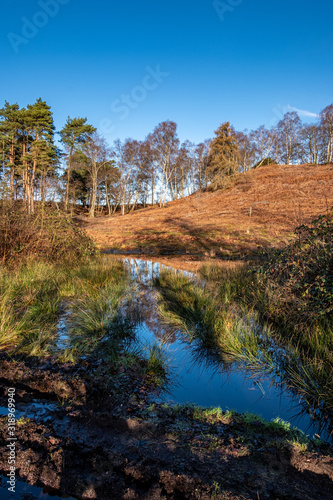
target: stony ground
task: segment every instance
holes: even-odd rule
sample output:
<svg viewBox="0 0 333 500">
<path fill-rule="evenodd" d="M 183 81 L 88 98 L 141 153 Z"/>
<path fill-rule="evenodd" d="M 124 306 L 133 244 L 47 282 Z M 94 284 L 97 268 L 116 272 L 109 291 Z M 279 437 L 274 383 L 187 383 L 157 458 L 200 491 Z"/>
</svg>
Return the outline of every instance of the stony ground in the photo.
<svg viewBox="0 0 333 500">
<path fill-rule="evenodd" d="M 7 406 L 7 387 L 16 387 L 17 427 L 17 474 L 31 484 L 47 485 L 50 491 L 85 499 L 227 499 L 231 500 L 258 499 L 264 500 L 291 499 L 308 500 L 333 499 L 333 458 L 327 445 L 318 445 L 308 449 L 291 442 L 289 433 L 281 429 L 270 430 L 259 420 L 246 420 L 240 415 L 209 415 L 196 412 L 193 407 L 170 407 L 149 402 L 154 387 L 150 375 L 143 372 L 142 367 L 111 366 L 104 363 L 85 361 L 78 366 L 57 364 L 54 358 L 22 360 L 14 360 L 3 355 L 0 360 L 0 403 L 3 408 Z M 1 450 L 0 455 L 0 472 L 8 473 L 6 440 L 7 434 L 7 416 L 0 417 Z M 23 407 L 27 416 L 22 418 L 19 412 Z"/>
</svg>

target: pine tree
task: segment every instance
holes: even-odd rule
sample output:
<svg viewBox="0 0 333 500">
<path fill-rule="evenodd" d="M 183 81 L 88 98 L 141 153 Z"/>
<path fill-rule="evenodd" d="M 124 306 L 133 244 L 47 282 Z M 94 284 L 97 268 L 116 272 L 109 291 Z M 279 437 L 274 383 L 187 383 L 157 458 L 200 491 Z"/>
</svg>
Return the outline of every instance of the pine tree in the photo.
<svg viewBox="0 0 333 500">
<path fill-rule="evenodd" d="M 233 174 L 238 170 L 239 152 L 238 145 L 236 140 L 235 133 L 229 122 L 224 122 L 215 132 L 216 137 L 211 141 L 209 151 L 207 171 L 207 177 L 212 188 L 217 189 L 223 186 L 225 177 Z"/>
<path fill-rule="evenodd" d="M 64 145 L 67 151 L 68 162 L 67 169 L 66 182 L 65 205 L 65 210 L 68 210 L 69 190 L 71 171 L 73 156 L 79 145 L 85 143 L 87 139 L 92 133 L 96 132 L 96 128 L 86 123 L 88 118 L 72 118 L 68 117 L 65 125 L 61 131 L 60 130 L 61 141 Z"/>
<path fill-rule="evenodd" d="M 2 150 L 2 162 L 3 178 L 8 170 L 9 172 L 9 182 L 10 198 L 14 201 L 14 184 L 15 174 L 17 173 L 19 149 L 19 131 L 21 126 L 20 121 L 20 110 L 18 104 L 10 104 L 5 100 L 5 105 L 0 111 L 0 116 L 1 120 L 0 125 L 1 142 Z M 2 182 L 5 182 L 4 177 Z"/>
<path fill-rule="evenodd" d="M 27 203 L 29 213 L 34 213 L 34 201 L 35 181 L 37 175 L 41 176 L 44 181 L 48 171 L 52 168 L 57 159 L 56 149 L 53 142 L 55 129 L 51 109 L 46 103 L 39 98 L 34 105 L 28 105 L 25 115 L 25 123 L 27 131 L 28 145 L 28 160 L 27 165 L 28 169 L 25 176 L 26 180 Z M 43 189 L 42 200 L 45 193 L 45 183 Z"/>
</svg>

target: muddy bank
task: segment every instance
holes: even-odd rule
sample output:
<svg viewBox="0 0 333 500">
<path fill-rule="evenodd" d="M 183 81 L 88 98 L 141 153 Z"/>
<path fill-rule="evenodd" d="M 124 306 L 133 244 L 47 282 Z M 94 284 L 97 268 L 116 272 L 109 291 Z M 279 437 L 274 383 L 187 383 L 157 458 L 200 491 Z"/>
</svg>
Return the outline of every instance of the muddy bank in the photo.
<svg viewBox="0 0 333 500">
<path fill-rule="evenodd" d="M 76 498 L 99 499 L 177 499 L 182 498 L 205 499 L 215 498 L 234 499 L 259 499 L 293 498 L 302 500 L 318 498 L 327 500 L 333 497 L 333 461 L 328 445 L 297 445 L 295 436 L 283 428 L 268 428 L 260 420 L 245 418 L 240 415 L 212 414 L 201 412 L 193 407 L 174 407 L 151 403 L 150 396 L 155 389 L 153 378 L 143 370 L 143 366 L 128 367 L 124 365 L 113 366 L 85 361 L 80 365 L 61 365 L 53 359 L 18 361 L 2 356 L 0 362 L 1 408 L 7 407 L 7 387 L 15 387 L 18 418 L 16 427 L 17 475 L 29 483 L 47 486 L 53 493 L 69 495 Z M 1 448 L 0 467 L 2 473 L 8 474 L 8 449 L 4 443 Z M 1 442 L 6 443 L 7 417 L 3 414 L 0 418 Z M 29 409 L 37 403 L 41 411 L 32 413 Z"/>
</svg>

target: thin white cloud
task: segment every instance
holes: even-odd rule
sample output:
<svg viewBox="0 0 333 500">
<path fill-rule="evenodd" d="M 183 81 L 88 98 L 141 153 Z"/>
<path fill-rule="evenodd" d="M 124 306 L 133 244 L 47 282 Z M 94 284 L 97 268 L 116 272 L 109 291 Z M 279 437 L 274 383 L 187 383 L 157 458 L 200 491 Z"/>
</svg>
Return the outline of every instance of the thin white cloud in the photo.
<svg viewBox="0 0 333 500">
<path fill-rule="evenodd" d="M 302 110 L 292 106 L 288 104 L 287 109 L 289 111 L 294 111 L 298 113 L 301 116 L 315 118 L 319 118 L 319 115 L 315 113 L 306 110 Z"/>
</svg>

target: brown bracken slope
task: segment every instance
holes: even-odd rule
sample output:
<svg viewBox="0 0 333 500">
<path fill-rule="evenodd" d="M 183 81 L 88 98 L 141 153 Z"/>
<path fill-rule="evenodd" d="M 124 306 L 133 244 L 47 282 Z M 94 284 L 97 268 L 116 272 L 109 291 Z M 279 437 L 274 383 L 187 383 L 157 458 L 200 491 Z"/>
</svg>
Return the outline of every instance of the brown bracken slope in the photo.
<svg viewBox="0 0 333 500">
<path fill-rule="evenodd" d="M 231 258 L 248 255 L 259 246 L 279 245 L 289 241 L 294 235 L 294 228 L 309 221 L 319 214 L 325 214 L 333 204 L 333 164 L 321 166 L 305 165 L 290 166 L 282 165 L 264 166 L 246 173 L 237 175 L 229 188 L 215 192 L 198 192 L 186 198 L 170 202 L 163 208 L 147 208 L 124 216 L 102 217 L 94 219 L 80 218 L 81 223 L 100 248 L 121 253 L 160 255 L 214 256 Z"/>
</svg>

